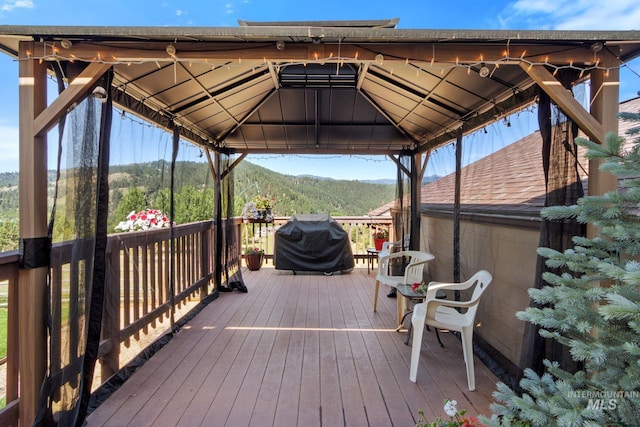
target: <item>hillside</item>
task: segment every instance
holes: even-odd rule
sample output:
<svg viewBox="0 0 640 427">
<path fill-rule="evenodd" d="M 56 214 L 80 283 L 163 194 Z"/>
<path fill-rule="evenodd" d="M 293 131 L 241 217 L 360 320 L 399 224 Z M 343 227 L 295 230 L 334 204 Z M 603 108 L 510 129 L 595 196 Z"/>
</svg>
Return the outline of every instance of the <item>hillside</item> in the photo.
<svg viewBox="0 0 640 427">
<path fill-rule="evenodd" d="M 363 215 L 372 209 L 389 202 L 395 197 L 395 186 L 386 184 L 373 184 L 352 180 L 337 180 L 313 177 L 284 175 L 243 160 L 233 171 L 235 186 L 236 206 L 240 203 L 240 210 L 236 209 L 236 214 L 241 214 L 242 206 L 258 194 L 274 199 L 274 214 L 281 216 L 288 216 L 297 213 L 329 213 L 333 215 Z M 170 165 L 163 162 L 150 163 L 111 167 L 110 176 L 110 187 L 112 191 L 119 190 L 124 192 L 129 188 L 135 187 L 144 189 L 145 194 L 150 195 L 169 187 L 170 173 Z M 180 192 L 186 186 L 200 191 L 204 188 L 212 188 L 212 182 L 207 163 L 179 162 L 176 166 L 176 192 Z"/>
<path fill-rule="evenodd" d="M 274 199 L 274 216 L 288 216 L 298 213 L 328 213 L 335 216 L 344 215 L 365 215 L 371 210 L 392 201 L 395 196 L 395 185 L 363 182 L 355 180 L 338 180 L 308 176 L 292 176 L 278 173 L 243 160 L 234 170 L 235 193 L 234 212 L 239 216 L 245 203 L 259 195 Z M 170 164 L 162 161 L 148 163 L 112 166 L 109 175 L 110 189 L 109 228 L 113 228 L 130 210 L 153 207 L 168 211 L 168 194 L 171 173 Z M 176 222 L 181 223 L 211 218 L 213 207 L 213 189 L 212 180 L 207 163 L 187 162 L 177 162 L 175 170 L 176 204 L 183 207 L 176 212 Z M 18 173 L 0 173 L 0 235 L 0 249 L 6 250 L 6 239 L 13 240 L 6 235 L 15 233 L 18 216 Z M 49 172 L 49 195 L 53 194 L 55 173 Z M 61 180 L 62 194 L 65 187 L 63 173 Z"/>
<path fill-rule="evenodd" d="M 316 177 L 283 175 L 269 170 L 248 162 L 244 162 L 235 170 L 236 195 L 246 200 L 250 200 L 255 194 L 259 194 L 275 198 L 274 210 L 277 215 L 289 216 L 295 213 L 328 213 L 334 215 L 364 215 L 373 209 L 391 201 L 395 196 L 395 185 L 366 183 L 355 180 L 336 180 Z M 255 182 L 255 188 L 246 188 L 245 194 L 240 194 L 244 183 L 250 185 Z"/>
</svg>

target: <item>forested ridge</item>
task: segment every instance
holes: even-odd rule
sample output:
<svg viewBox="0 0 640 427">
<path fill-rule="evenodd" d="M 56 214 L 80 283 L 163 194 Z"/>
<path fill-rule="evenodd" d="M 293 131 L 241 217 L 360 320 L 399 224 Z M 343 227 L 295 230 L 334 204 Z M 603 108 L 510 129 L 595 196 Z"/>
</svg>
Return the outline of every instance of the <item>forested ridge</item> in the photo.
<svg viewBox="0 0 640 427">
<path fill-rule="evenodd" d="M 234 181 L 234 214 L 240 216 L 244 205 L 258 195 L 273 199 L 273 213 L 277 216 L 288 216 L 298 213 L 328 213 L 335 216 L 348 215 L 365 215 L 371 210 L 390 202 L 395 198 L 395 185 L 370 183 L 354 180 L 337 180 L 317 177 L 284 175 L 243 160 L 233 169 Z M 111 166 L 109 175 L 110 191 L 109 232 L 132 211 L 147 208 L 154 208 L 169 212 L 169 194 L 171 171 L 171 163 L 163 161 Z M 213 184 L 208 164 L 196 162 L 177 162 L 174 173 L 176 208 L 174 220 L 179 224 L 212 218 L 213 209 Z M 10 250 L 17 248 L 18 226 L 18 173 L 0 173 L 0 250 Z M 49 197 L 53 196 L 55 173 L 49 172 Z M 64 194 L 65 174 L 61 173 L 61 187 Z"/>
</svg>

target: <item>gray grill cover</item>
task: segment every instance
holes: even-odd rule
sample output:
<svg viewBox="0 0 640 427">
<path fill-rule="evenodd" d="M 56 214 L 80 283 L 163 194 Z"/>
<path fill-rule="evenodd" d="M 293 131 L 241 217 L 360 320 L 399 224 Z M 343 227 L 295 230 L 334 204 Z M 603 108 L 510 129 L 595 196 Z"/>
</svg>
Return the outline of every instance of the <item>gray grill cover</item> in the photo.
<svg viewBox="0 0 640 427">
<path fill-rule="evenodd" d="M 329 273 L 349 270 L 354 267 L 354 259 L 348 234 L 332 217 L 326 214 L 307 214 L 305 215 L 295 215 L 275 232 L 274 249 L 275 268 L 282 270 L 305 271 L 313 271 Z"/>
</svg>

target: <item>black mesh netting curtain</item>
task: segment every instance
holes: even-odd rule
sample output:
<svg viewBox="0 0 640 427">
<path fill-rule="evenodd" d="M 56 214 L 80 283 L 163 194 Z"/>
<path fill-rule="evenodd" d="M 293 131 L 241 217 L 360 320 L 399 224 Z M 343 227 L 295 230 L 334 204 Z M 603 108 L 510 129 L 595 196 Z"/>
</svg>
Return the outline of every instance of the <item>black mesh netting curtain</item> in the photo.
<svg viewBox="0 0 640 427">
<path fill-rule="evenodd" d="M 42 385 L 34 426 L 81 425 L 96 399 L 91 393 L 100 339 L 103 309 L 109 311 L 115 309 L 104 303 L 107 235 L 129 211 L 150 208 L 171 211 L 171 251 L 173 267 L 174 221 L 180 224 L 214 219 L 214 241 L 209 250 L 215 254 L 215 285 L 222 290 L 232 284 L 239 290 L 246 290 L 241 273 L 238 247 L 240 243 L 239 228 L 234 225 L 233 156 L 222 153 L 216 154 L 216 167 L 207 168 L 201 150 L 190 145 L 182 147 L 178 131 L 174 132 L 172 140 L 163 132 L 161 137 L 155 134 L 155 127 L 131 122 L 123 112 L 120 119 L 113 124 L 111 94 L 108 89 L 100 99 L 90 95 L 59 121 L 57 175 L 50 218 L 49 241 L 52 246 L 50 266 L 65 266 L 54 270 L 47 284 L 48 295 L 47 320 L 49 344 L 46 376 Z M 109 171 L 117 173 L 131 160 L 136 170 L 142 171 L 136 181 L 112 182 L 111 192 L 119 193 L 121 197 L 113 197 L 114 206 L 109 207 Z M 130 362 L 108 381 L 100 395 L 107 394 L 128 376 L 148 356 L 145 349 L 145 355 Z M 188 320 L 192 314 L 173 320 L 174 274 L 170 274 L 168 298 L 171 303 L 171 330 Z M 110 88 L 112 76 L 110 71 L 96 84 L 102 88 Z M 59 91 L 65 90 L 63 70 L 57 70 Z M 115 210 L 116 224 L 109 224 L 108 215 Z M 214 180 L 219 185 L 217 193 L 208 187 Z M 116 151 L 110 150 L 112 131 L 114 135 Z M 130 248 L 123 242 L 125 256 L 129 257 Z M 110 167 L 110 154 L 117 164 Z M 132 191 L 142 187 L 144 192 Z M 205 189 L 199 193 L 195 188 Z"/>
<path fill-rule="evenodd" d="M 236 289 L 243 291 L 247 290 L 243 280 L 240 266 L 241 260 L 238 254 L 240 253 L 239 246 L 242 240 L 239 234 L 239 228 L 234 226 L 234 189 L 233 156 L 226 153 L 218 153 L 220 173 L 219 179 L 220 185 L 220 192 L 219 205 L 216 210 L 217 214 L 216 221 L 216 236 L 215 240 L 216 258 L 216 281 L 222 291 Z"/>
<path fill-rule="evenodd" d="M 574 142 L 578 131 L 577 125 L 561 111 L 553 106 L 549 97 L 544 91 L 539 90 L 538 117 L 541 135 L 543 140 L 542 155 L 546 186 L 545 206 L 574 205 L 584 194 L 579 172 L 577 148 Z M 548 341 L 539 335 L 537 326 L 527 323 L 526 328 L 522 365 L 541 373 L 544 369 L 542 361 L 546 359 L 559 361 L 564 369 L 573 370 L 577 368 L 573 362 L 567 348 L 554 341 Z M 548 247 L 561 252 L 573 247 L 572 236 L 585 236 L 586 226 L 573 220 L 553 221 L 541 219 L 539 247 Z M 544 264 L 546 260 L 538 255 L 535 287 L 540 288 L 547 284 L 542 279 L 542 273 L 551 269 Z M 569 83 L 575 79 L 575 75 L 559 73 L 558 78 L 565 87 L 569 87 Z"/>
<path fill-rule="evenodd" d="M 47 289 L 48 293 L 47 322 L 49 342 L 48 369 L 41 388 L 35 424 L 40 426 L 55 425 L 71 426 L 81 424 L 85 416 L 99 344 L 105 274 L 105 259 L 107 227 L 109 143 L 111 120 L 111 99 L 88 96 L 58 123 L 58 155 L 57 176 L 48 232 L 51 248 L 51 265 L 69 264 L 68 271 L 48 277 Z M 97 84 L 103 88 L 111 87 L 112 72 L 108 72 Z M 58 70 L 58 88 L 64 89 L 62 72 Z"/>
<path fill-rule="evenodd" d="M 394 210 L 394 221 L 393 226 L 394 228 L 395 240 L 405 241 L 405 237 L 409 235 L 409 249 L 416 249 L 415 244 L 418 237 L 412 231 L 412 207 L 411 203 L 412 183 L 412 177 L 415 167 L 415 159 L 412 153 L 404 151 L 400 154 L 398 158 L 397 178 L 396 189 L 396 196 Z"/>
</svg>

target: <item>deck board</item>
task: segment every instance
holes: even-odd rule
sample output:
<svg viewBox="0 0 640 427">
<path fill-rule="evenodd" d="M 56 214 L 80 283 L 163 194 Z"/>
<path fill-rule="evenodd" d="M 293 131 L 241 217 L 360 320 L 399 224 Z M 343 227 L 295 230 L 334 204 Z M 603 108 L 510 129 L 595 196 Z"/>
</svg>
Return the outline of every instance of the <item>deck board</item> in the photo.
<svg viewBox="0 0 640 427">
<path fill-rule="evenodd" d="M 403 343 L 407 333 L 395 332 L 396 300 L 386 298 L 382 289 L 377 313 L 372 312 L 374 276 L 364 268 L 357 268 L 349 274 L 327 276 L 320 274 L 294 274 L 265 267 L 258 271 L 244 271 L 248 293 L 222 293 L 218 299 L 209 304 L 87 418 L 87 426 L 318 426 L 414 426 L 422 409 L 430 420 L 443 414 L 444 398 L 457 399 L 459 409 L 467 409 L 469 414 L 487 413 L 497 378 L 476 358 L 476 391 L 468 392 L 460 341 L 450 334 L 440 333 L 446 348 L 439 347 L 434 332 L 425 331 L 417 384 L 408 379 L 411 347 Z"/>
</svg>

